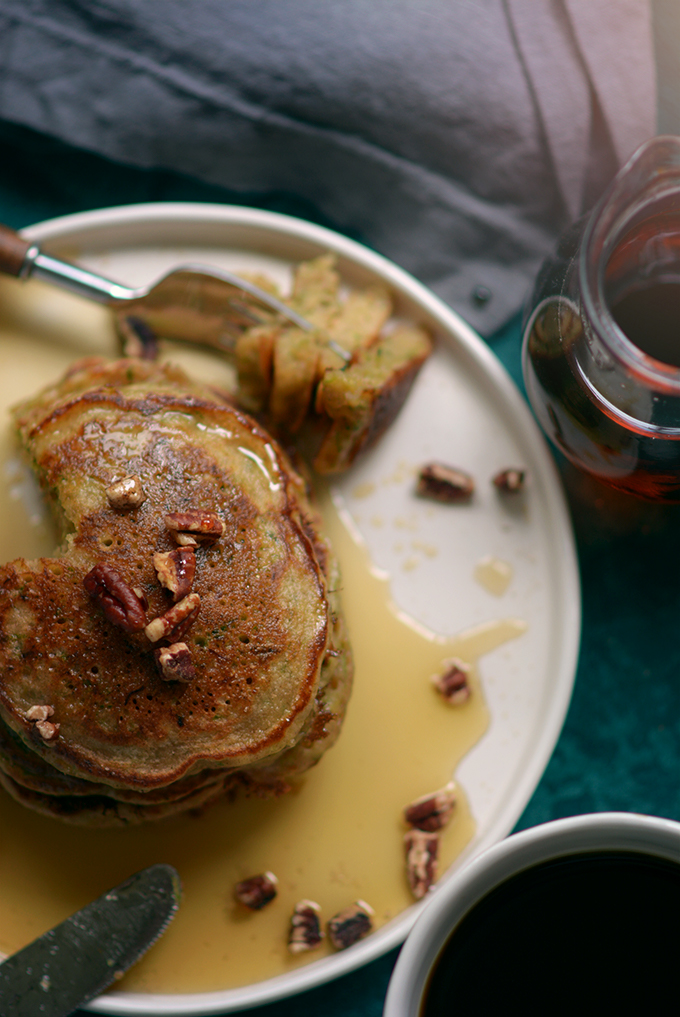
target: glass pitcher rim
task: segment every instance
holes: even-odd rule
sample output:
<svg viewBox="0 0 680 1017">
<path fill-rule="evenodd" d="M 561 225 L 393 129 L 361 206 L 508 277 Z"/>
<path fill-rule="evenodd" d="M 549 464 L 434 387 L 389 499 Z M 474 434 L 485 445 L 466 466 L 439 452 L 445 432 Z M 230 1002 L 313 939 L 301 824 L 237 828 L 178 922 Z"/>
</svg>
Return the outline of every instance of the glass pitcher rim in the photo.
<svg viewBox="0 0 680 1017">
<path fill-rule="evenodd" d="M 680 135 L 657 135 L 640 145 L 618 172 L 588 217 L 578 257 L 578 269 L 581 298 L 586 318 L 597 325 L 597 332 L 610 354 L 643 383 L 668 394 L 680 396 L 680 368 L 663 362 L 642 351 L 632 342 L 615 321 L 605 295 L 605 270 L 613 250 L 637 212 L 653 201 L 674 192 L 680 195 Z M 650 176 L 648 188 L 630 193 L 630 180 L 644 175 L 646 166 Z M 664 171 L 660 163 L 660 156 L 663 151 L 674 156 Z"/>
</svg>

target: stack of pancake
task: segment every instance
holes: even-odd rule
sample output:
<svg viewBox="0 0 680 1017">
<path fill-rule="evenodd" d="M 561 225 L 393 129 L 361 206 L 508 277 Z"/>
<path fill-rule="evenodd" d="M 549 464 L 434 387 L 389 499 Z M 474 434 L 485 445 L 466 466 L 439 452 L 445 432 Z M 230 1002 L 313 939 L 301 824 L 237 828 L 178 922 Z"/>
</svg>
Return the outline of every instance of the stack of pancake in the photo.
<svg viewBox="0 0 680 1017">
<path fill-rule="evenodd" d="M 351 688 L 352 662 L 337 595 L 337 567 L 306 486 L 286 454 L 260 425 L 208 388 L 192 383 L 180 369 L 133 359 L 113 361 L 81 360 L 61 381 L 14 411 L 20 439 L 62 526 L 63 541 L 54 559 L 17 560 L 0 567 L 0 782 L 11 795 L 35 810 L 81 824 L 112 825 L 153 819 L 196 808 L 241 786 L 260 795 L 285 792 L 291 779 L 316 763 L 338 734 Z M 183 564 L 181 590 L 168 581 L 168 565 Z"/>
</svg>

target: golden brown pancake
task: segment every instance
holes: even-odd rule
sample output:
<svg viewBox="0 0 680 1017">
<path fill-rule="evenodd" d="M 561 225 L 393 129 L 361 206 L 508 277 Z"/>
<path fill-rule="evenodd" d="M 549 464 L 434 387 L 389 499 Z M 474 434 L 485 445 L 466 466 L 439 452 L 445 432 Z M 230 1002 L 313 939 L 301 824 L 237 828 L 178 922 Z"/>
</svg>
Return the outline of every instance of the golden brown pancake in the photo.
<svg viewBox="0 0 680 1017">
<path fill-rule="evenodd" d="M 92 827 L 105 827 L 135 824 L 147 821 L 166 818 L 184 811 L 202 808 L 224 794 L 223 782 L 229 779 L 224 777 L 220 784 L 191 792 L 182 798 L 168 803 L 133 804 L 119 801 L 105 795 L 79 796 L 51 796 L 28 790 L 0 770 L 0 785 L 16 800 L 34 810 L 46 815 L 61 819 L 74 824 Z"/>
<path fill-rule="evenodd" d="M 7 789 L 30 806 L 75 820 L 128 822 L 202 804 L 226 783 L 282 790 L 287 780 L 316 762 L 337 736 L 351 687 L 351 656 L 337 599 L 337 568 L 305 484 L 282 449 L 260 425 L 207 388 L 192 383 L 179 369 L 131 359 L 111 362 L 89 359 L 75 366 L 63 380 L 14 411 L 21 442 L 63 528 L 64 542 L 53 559 L 17 560 L 0 568 L 0 720 L 0 766 Z M 173 594 L 161 584 L 153 556 L 174 551 L 184 532 L 167 519 L 198 513 L 217 521 L 222 533 L 195 534 L 195 574 L 190 594 L 198 606 L 185 624 L 169 628 L 159 639 L 143 626 L 173 609 Z M 102 568 L 135 592 L 143 622 L 123 606 L 121 619 L 105 609 L 105 595 L 85 577 Z M 193 674 L 190 681 L 173 680 L 159 669 L 157 649 L 185 643 Z M 135 476 L 143 495 L 142 504 L 118 506 L 107 492 L 114 483 Z M 36 721 L 34 707 L 50 707 L 47 728 Z"/>
<path fill-rule="evenodd" d="M 218 770 L 208 770 L 179 779 L 166 787 L 144 792 L 110 787 L 65 774 L 51 766 L 47 760 L 38 755 L 24 744 L 4 723 L 0 722 L 0 771 L 18 785 L 25 790 L 51 796 L 79 796 L 106 795 L 115 800 L 139 804 L 165 803 L 183 798 L 187 795 L 210 785 L 223 785 L 224 773 Z"/>
</svg>

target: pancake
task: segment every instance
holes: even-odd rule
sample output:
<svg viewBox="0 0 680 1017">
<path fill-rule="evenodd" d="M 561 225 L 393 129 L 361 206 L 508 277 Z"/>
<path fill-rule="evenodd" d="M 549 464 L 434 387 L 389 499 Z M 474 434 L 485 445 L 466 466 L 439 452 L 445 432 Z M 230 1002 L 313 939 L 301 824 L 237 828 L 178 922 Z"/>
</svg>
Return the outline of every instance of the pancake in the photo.
<svg viewBox="0 0 680 1017">
<path fill-rule="evenodd" d="M 39 813 L 74 824 L 92 827 L 122 826 L 166 818 L 186 811 L 200 809 L 223 796 L 225 778 L 216 786 L 196 790 L 177 800 L 167 803 L 135 804 L 121 802 L 104 795 L 94 795 L 86 797 L 72 796 L 51 796 L 28 790 L 0 771 L 0 784 L 15 800 Z"/>
<path fill-rule="evenodd" d="M 14 410 L 20 440 L 62 527 L 63 542 L 53 558 L 10 562 L 0 568 L 0 761 L 4 787 L 26 804 L 71 821 L 134 822 L 191 807 L 238 785 L 262 793 L 286 791 L 289 780 L 314 764 L 338 736 L 352 684 L 351 653 L 338 600 L 337 566 L 306 485 L 286 453 L 258 423 L 207 387 L 192 383 L 178 368 L 131 359 L 110 362 L 92 358 L 78 363 L 60 382 Z M 196 569 L 188 593 L 169 586 L 159 564 L 182 549 Z M 185 673 L 170 670 L 179 644 Z M 134 477 L 135 491 L 118 496 Z"/>
<path fill-rule="evenodd" d="M 146 805 L 154 803 L 166 803 L 182 798 L 206 786 L 223 784 L 224 774 L 217 770 L 210 770 L 179 779 L 166 787 L 145 792 L 114 788 L 62 773 L 25 745 L 4 723 L 0 722 L 0 772 L 9 778 L 16 785 L 25 790 L 52 797 L 77 797 L 99 795 L 106 795 L 117 801 Z"/>
<path fill-rule="evenodd" d="M 434 348 L 431 336 L 424 327 L 392 321 L 393 304 L 390 294 L 381 284 L 345 292 L 334 255 L 329 253 L 296 265 L 289 303 L 294 310 L 303 315 L 314 328 L 309 332 L 280 321 L 269 321 L 246 330 L 235 343 L 234 358 L 238 381 L 235 395 L 242 407 L 256 414 L 269 427 L 294 439 L 298 447 L 304 447 L 316 473 L 328 475 L 343 472 L 381 437 L 399 413 L 420 369 Z"/>
</svg>

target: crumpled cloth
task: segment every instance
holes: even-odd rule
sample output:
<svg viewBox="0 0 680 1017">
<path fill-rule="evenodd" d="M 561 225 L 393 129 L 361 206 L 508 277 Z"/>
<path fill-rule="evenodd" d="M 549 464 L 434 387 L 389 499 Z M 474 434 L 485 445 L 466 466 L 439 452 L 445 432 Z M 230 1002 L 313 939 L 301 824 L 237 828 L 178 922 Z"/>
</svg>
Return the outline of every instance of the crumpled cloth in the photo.
<svg viewBox="0 0 680 1017">
<path fill-rule="evenodd" d="M 483 334 L 490 334 L 519 310 L 539 266 L 561 231 L 596 199 L 615 172 L 639 144 L 655 133 L 656 93 L 649 0 L 334 0 L 191 0 L 2 0 L 0 7 L 0 117 L 127 164 L 172 169 L 245 194 L 278 192 L 303 197 L 343 231 L 359 237 L 425 282 Z"/>
</svg>

